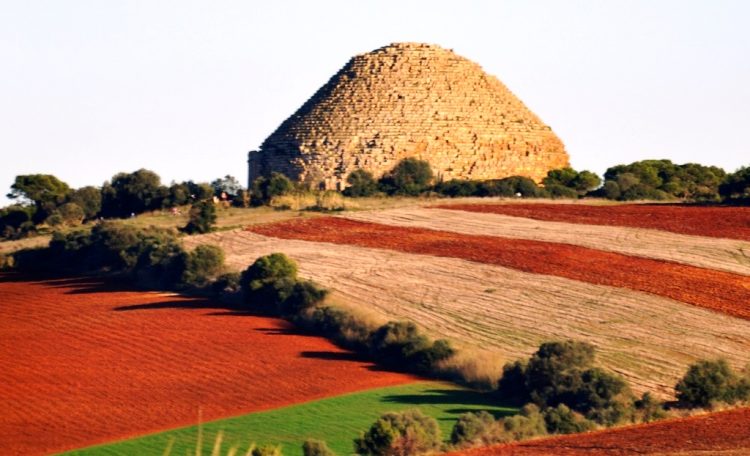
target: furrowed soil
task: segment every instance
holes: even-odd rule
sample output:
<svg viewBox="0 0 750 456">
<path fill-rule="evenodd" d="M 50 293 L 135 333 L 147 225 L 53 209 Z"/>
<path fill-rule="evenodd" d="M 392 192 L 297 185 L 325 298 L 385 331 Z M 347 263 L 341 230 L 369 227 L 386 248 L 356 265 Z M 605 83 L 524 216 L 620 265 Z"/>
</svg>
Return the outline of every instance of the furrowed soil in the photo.
<svg viewBox="0 0 750 456">
<path fill-rule="evenodd" d="M 211 301 L 150 292 L 136 292 L 99 279 L 60 279 L 38 280 L 3 274 L 0 278 L 0 372 L 4 373 L 0 393 L 0 453 L 30 455 L 52 453 L 197 423 L 199 408 L 205 421 L 376 387 L 403 384 L 416 380 L 412 376 L 380 371 L 321 338 L 298 334 L 283 320 L 232 313 Z"/>
<path fill-rule="evenodd" d="M 737 239 L 750 242 L 750 207 L 729 207 L 652 204 L 636 204 L 597 206 L 581 204 L 538 204 L 463 204 L 435 206 L 447 209 L 475 212 L 486 212 L 540 220 L 595 225 L 620 226 L 655 229 L 690 235 Z"/>
<path fill-rule="evenodd" d="M 255 233 L 280 238 L 353 245 L 429 255 L 452 257 L 501 266 L 533 273 L 557 276 L 590 283 L 630 289 L 654 294 L 744 319 L 750 319 L 750 277 L 746 276 L 670 262 L 630 256 L 566 244 L 532 240 L 463 234 L 419 228 L 384 225 L 333 217 L 321 217 L 307 220 L 295 220 L 247 228 Z"/>
<path fill-rule="evenodd" d="M 349 219 L 391 225 L 415 227 L 478 235 L 487 235 L 570 244 L 629 255 L 676 262 L 704 268 L 742 274 L 750 276 L 750 242 L 738 240 L 686 235 L 656 230 L 614 226 L 588 225 L 534 220 L 526 218 L 489 213 L 473 212 L 468 214 L 463 211 L 432 208 L 407 207 L 377 211 L 345 212 L 340 216 Z"/>
<path fill-rule="evenodd" d="M 663 456 L 683 456 L 728 455 L 737 456 L 750 454 L 750 407 L 703 415 L 590 433 L 535 440 L 513 444 L 493 446 L 460 452 L 451 453 L 452 456 L 531 456 L 546 455 L 569 456 L 589 456 L 594 455 L 611 456 L 640 455 Z"/>
<path fill-rule="evenodd" d="M 750 321 L 732 317 L 651 294 L 527 272 L 455 258 L 422 255 L 348 245 L 273 238 L 246 231 L 231 231 L 184 238 L 187 248 L 202 244 L 215 244 L 224 249 L 228 266 L 243 271 L 259 256 L 282 251 L 298 262 L 301 276 L 315 281 L 332 290 L 333 302 L 369 312 L 376 321 L 399 319 L 415 321 L 431 336 L 449 338 L 480 358 L 477 364 L 478 378 L 499 379 L 503 362 L 529 356 L 543 341 L 573 338 L 590 342 L 596 346 L 600 364 L 623 375 L 638 393 L 650 391 L 669 399 L 674 386 L 689 364 L 703 358 L 726 357 L 736 369 L 746 365 L 750 351 Z"/>
</svg>

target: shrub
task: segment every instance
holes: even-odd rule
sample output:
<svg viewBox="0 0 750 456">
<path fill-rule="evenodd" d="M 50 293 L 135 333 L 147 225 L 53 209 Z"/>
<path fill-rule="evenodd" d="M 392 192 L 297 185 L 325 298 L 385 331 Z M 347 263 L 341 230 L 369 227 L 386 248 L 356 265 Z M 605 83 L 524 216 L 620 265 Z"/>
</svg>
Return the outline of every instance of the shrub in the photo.
<svg viewBox="0 0 750 456">
<path fill-rule="evenodd" d="M 489 196 L 512 197 L 518 194 L 525 198 L 542 196 L 542 191 L 531 178 L 521 176 L 513 176 L 497 180 L 488 180 L 480 183 L 477 192 L 478 196 Z"/>
<path fill-rule="evenodd" d="M 75 203 L 83 210 L 85 219 L 88 220 L 95 218 L 99 213 L 101 211 L 102 199 L 101 189 L 91 186 L 87 186 L 74 190 L 69 197 L 69 202 Z"/>
<path fill-rule="evenodd" d="M 560 404 L 556 407 L 546 409 L 543 414 L 546 428 L 548 433 L 557 434 L 565 434 L 585 432 L 594 429 L 594 423 L 588 420 L 581 415 L 573 411 L 564 404 Z"/>
<path fill-rule="evenodd" d="M 533 402 L 542 407 L 555 407 L 562 404 L 578 412 L 587 413 L 589 417 L 603 423 L 609 423 L 618 421 L 629 415 L 629 405 L 620 400 L 621 396 L 627 396 L 629 392 L 625 383 L 620 377 L 597 368 L 592 367 L 594 359 L 594 347 L 587 343 L 570 341 L 543 343 L 526 364 L 519 361 L 506 365 L 499 384 L 501 392 L 507 396 L 514 395 L 520 399 L 530 398 Z"/>
<path fill-rule="evenodd" d="M 498 424 L 493 416 L 485 411 L 474 413 L 465 413 L 460 415 L 451 433 L 451 443 L 460 446 L 469 446 L 481 443 L 486 444 L 493 443 L 497 438 Z"/>
<path fill-rule="evenodd" d="M 294 190 L 294 186 L 290 179 L 281 173 L 274 172 L 268 177 L 260 176 L 253 183 L 251 195 L 251 202 L 256 205 L 268 204 L 273 197 L 290 193 Z"/>
<path fill-rule="evenodd" d="M 711 201 L 719 199 L 719 186 L 725 178 L 725 172 L 721 168 L 690 163 L 681 165 L 675 164 L 668 160 L 644 160 L 625 165 L 619 165 L 609 168 L 605 173 L 605 197 L 621 200 L 652 199 L 661 200 L 677 198 L 692 200 L 705 200 Z M 616 186 L 606 182 L 613 182 Z"/>
<path fill-rule="evenodd" d="M 224 266 L 224 252 L 220 247 L 212 245 L 199 245 L 193 251 L 186 254 L 185 268 L 182 274 L 182 282 L 189 285 L 198 286 L 205 286 L 209 281 L 220 273 Z"/>
<path fill-rule="evenodd" d="M 259 310 L 274 313 L 279 312 L 279 305 L 290 295 L 296 281 L 297 273 L 297 265 L 283 253 L 274 253 L 259 258 L 248 268 L 241 275 L 240 283 L 245 304 L 250 305 Z"/>
<path fill-rule="evenodd" d="M 293 316 L 313 307 L 322 302 L 328 294 L 327 290 L 318 286 L 310 281 L 297 281 L 292 287 L 287 296 L 279 304 L 279 309 L 282 315 L 289 316 Z"/>
<path fill-rule="evenodd" d="M 416 196 L 429 188 L 433 177 L 432 171 L 428 162 L 414 158 L 406 158 L 398 163 L 388 174 L 381 179 L 380 184 L 381 188 L 388 194 Z"/>
<path fill-rule="evenodd" d="M 497 386 L 505 398 L 513 398 L 522 403 L 527 402 L 529 399 L 526 384 L 526 377 L 527 363 L 520 360 L 516 360 L 503 366 L 503 374 Z"/>
<path fill-rule="evenodd" d="M 750 399 L 750 380 L 740 377 L 728 364 L 723 358 L 712 361 L 706 360 L 699 361 L 691 365 L 685 375 L 675 387 L 678 400 L 689 405 L 703 407 L 709 406 L 713 402 L 723 402 L 732 404 L 738 401 Z"/>
<path fill-rule="evenodd" d="M 479 185 L 476 181 L 466 180 L 454 179 L 449 181 L 440 183 L 435 186 L 435 192 L 452 197 L 466 197 L 476 195 L 478 192 Z"/>
<path fill-rule="evenodd" d="M 282 456 L 282 451 L 280 446 L 268 445 L 253 448 L 252 452 L 252 456 Z"/>
<path fill-rule="evenodd" d="M 591 365 L 594 359 L 594 347 L 588 343 L 569 340 L 562 342 L 551 342 L 543 343 L 530 359 L 526 371 L 526 387 L 533 401 L 539 405 L 555 406 L 562 402 L 566 402 L 570 406 L 574 399 L 572 394 L 580 385 L 580 379 L 581 371 Z"/>
<path fill-rule="evenodd" d="M 636 409 L 636 416 L 639 421 L 648 423 L 654 421 L 662 419 L 666 417 L 666 413 L 663 407 L 663 403 L 654 398 L 649 392 L 645 392 L 640 399 L 635 401 L 634 405 Z"/>
<path fill-rule="evenodd" d="M 596 174 L 586 170 L 579 172 L 569 167 L 560 169 L 550 170 L 542 182 L 546 190 L 551 196 L 556 197 L 575 198 L 597 188 L 601 185 L 601 179 Z"/>
<path fill-rule="evenodd" d="M 440 429 L 437 422 L 434 418 L 426 416 L 418 409 L 397 413 L 387 413 L 381 416 L 371 427 L 367 432 L 362 433 L 361 437 L 355 440 L 355 453 L 369 455 L 414 455 L 439 449 L 441 442 Z"/>
<path fill-rule="evenodd" d="M 579 197 L 579 193 L 573 188 L 571 188 L 558 184 L 545 185 L 544 190 L 550 197 L 555 198 L 570 198 L 574 199 Z"/>
<path fill-rule="evenodd" d="M 15 204 L 4 208 L 0 208 L 0 237 L 7 239 L 20 239 L 30 234 L 35 230 L 35 226 L 32 220 L 36 209 L 32 206 L 24 206 Z"/>
<path fill-rule="evenodd" d="M 438 340 L 431 343 L 428 338 L 420 334 L 415 324 L 411 322 L 388 322 L 373 333 L 370 342 L 370 352 L 373 357 L 383 363 L 397 368 L 424 373 L 432 371 L 437 363 L 452 356 L 454 351 L 447 340 Z"/>
<path fill-rule="evenodd" d="M 233 293 L 237 292 L 241 290 L 240 284 L 241 274 L 237 272 L 231 272 L 219 275 L 211 286 L 212 290 L 216 293 Z"/>
<path fill-rule="evenodd" d="M 365 197 L 374 195 L 378 190 L 377 182 L 376 181 L 371 173 L 362 169 L 356 169 L 347 176 L 347 183 L 350 185 L 343 191 L 344 195 L 351 197 Z"/>
<path fill-rule="evenodd" d="M 745 200 L 750 199 L 750 167 L 743 167 L 732 173 L 726 176 L 725 179 L 719 187 L 719 194 L 726 200 L 730 200 L 734 199 L 741 200 Z"/>
<path fill-rule="evenodd" d="M 189 214 L 189 220 L 187 224 L 182 230 L 189 234 L 201 234 L 210 232 L 217 221 L 216 208 L 212 200 L 205 199 L 197 202 L 192 205 Z"/>
<path fill-rule="evenodd" d="M 307 439 L 303 444 L 303 456 L 335 456 L 335 453 L 327 446 L 326 442 L 312 439 Z"/>
<path fill-rule="evenodd" d="M 47 218 L 47 223 L 54 226 L 54 225 L 65 224 L 71 226 L 81 225 L 85 217 L 84 211 L 80 206 L 75 203 L 70 202 L 62 205 L 55 210 L 50 217 Z M 50 220 L 54 218 L 55 220 Z"/>
<path fill-rule="evenodd" d="M 311 329 L 332 339 L 337 343 L 354 350 L 359 351 L 367 351 L 369 348 L 369 343 L 375 328 L 362 319 L 356 317 L 351 313 L 339 308 L 328 306 L 321 306 L 313 309 L 309 312 L 298 315 L 295 321 L 307 329 Z"/>
<path fill-rule="evenodd" d="M 521 440 L 541 435 L 545 435 L 547 433 L 545 420 L 538 407 L 533 404 L 527 404 L 521 409 L 521 413 L 513 416 L 502 419 L 502 427 L 504 434 L 503 441 Z"/>
</svg>

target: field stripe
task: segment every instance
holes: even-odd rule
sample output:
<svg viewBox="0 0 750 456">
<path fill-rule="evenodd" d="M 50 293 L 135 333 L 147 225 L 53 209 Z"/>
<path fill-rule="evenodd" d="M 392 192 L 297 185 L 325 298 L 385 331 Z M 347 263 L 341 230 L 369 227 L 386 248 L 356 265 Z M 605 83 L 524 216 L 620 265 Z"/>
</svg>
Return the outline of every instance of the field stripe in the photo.
<svg viewBox="0 0 750 456">
<path fill-rule="evenodd" d="M 606 205 L 533 203 L 535 204 L 456 204 L 435 206 L 443 209 L 493 213 L 547 221 L 553 221 L 593 225 L 620 226 L 655 229 L 690 235 L 735 239 L 750 241 L 750 207 L 727 207 L 650 204 Z"/>
<path fill-rule="evenodd" d="M 535 456 L 545 454 L 560 456 L 588 456 L 592 455 L 615 456 L 634 454 L 660 456 L 686 456 L 723 455 L 740 456 L 750 454 L 750 408 L 741 408 L 684 418 L 672 419 L 648 424 L 611 429 L 590 433 L 555 437 L 503 445 L 499 445 L 452 453 L 448 456 Z"/>
<path fill-rule="evenodd" d="M 284 456 L 302 455 L 302 444 L 306 438 L 325 440 L 331 449 L 340 455 L 352 454 L 353 440 L 383 413 L 419 407 L 424 413 L 437 419 L 442 429 L 444 438 L 448 439 L 452 426 L 463 411 L 485 410 L 500 416 L 515 413 L 517 409 L 501 406 L 496 397 L 463 389 L 455 385 L 438 382 L 421 382 L 402 386 L 380 388 L 332 397 L 291 406 L 205 423 L 203 427 L 203 455 L 210 455 L 215 435 L 221 430 L 224 435 L 224 455 L 231 445 L 240 445 L 242 455 L 250 443 L 282 445 Z M 174 438 L 173 455 L 195 454 L 197 428 L 192 426 L 113 443 L 78 450 L 65 454 L 72 456 L 160 455 L 170 439 Z"/>
<path fill-rule="evenodd" d="M 413 376 L 374 370 L 372 364 L 352 356 L 323 338 L 298 333 L 283 320 L 230 313 L 212 301 L 157 293 L 125 291 L 109 281 L 82 278 L 35 281 L 0 275 L 0 371 L 3 375 L 3 385 L 0 389 L 0 453 L 29 455 L 49 453 L 195 423 L 199 406 L 206 421 L 379 386 L 408 383 L 415 380 Z"/>
<path fill-rule="evenodd" d="M 312 279 L 333 290 L 333 300 L 372 313 L 381 320 L 402 319 L 414 321 L 435 337 L 446 337 L 459 342 L 465 349 L 487 351 L 481 370 L 497 379 L 503 362 L 530 355 L 543 340 L 573 338 L 587 341 L 597 345 L 601 364 L 624 375 L 638 392 L 655 391 L 666 397 L 671 396 L 674 385 L 690 363 L 702 358 L 726 357 L 737 368 L 743 367 L 750 351 L 750 322 L 646 293 L 542 275 L 454 258 L 421 255 L 347 245 L 273 238 L 246 231 L 234 231 L 187 237 L 184 242 L 190 247 L 203 243 L 219 245 L 226 251 L 228 265 L 242 271 L 258 257 L 274 252 L 284 252 L 299 263 L 301 277 Z"/>
<path fill-rule="evenodd" d="M 419 228 L 390 226 L 331 217 L 321 217 L 307 220 L 284 222 L 247 228 L 255 233 L 282 238 L 345 244 L 422 254 L 460 258 L 472 261 L 498 265 L 533 273 L 551 275 L 592 283 L 643 291 L 750 320 L 750 277 L 657 260 L 635 257 L 566 244 L 490 236 L 470 235 Z"/>
<path fill-rule="evenodd" d="M 346 212 L 338 217 L 368 222 L 449 231 L 465 234 L 498 236 L 578 245 L 595 249 L 682 263 L 703 268 L 726 271 L 750 276 L 750 242 L 737 240 L 685 235 L 649 229 L 592 225 L 581 225 L 559 222 L 549 222 L 491 213 L 470 213 L 456 210 L 410 207 L 376 211 Z"/>
</svg>

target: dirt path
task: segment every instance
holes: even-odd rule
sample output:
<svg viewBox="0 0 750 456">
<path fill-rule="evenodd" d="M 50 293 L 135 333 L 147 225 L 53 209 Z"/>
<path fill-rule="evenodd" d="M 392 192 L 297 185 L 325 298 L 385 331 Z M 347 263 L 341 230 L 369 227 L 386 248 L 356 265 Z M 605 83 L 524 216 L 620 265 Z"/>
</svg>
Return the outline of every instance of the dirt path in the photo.
<svg viewBox="0 0 750 456">
<path fill-rule="evenodd" d="M 0 370 L 3 376 L 0 398 L 0 453 L 30 455 L 57 452 L 195 423 L 201 407 L 205 421 L 375 387 L 411 382 L 414 377 L 375 370 L 371 364 L 356 360 L 324 339 L 297 334 L 282 320 L 232 314 L 208 301 L 147 292 L 126 291 L 99 280 L 74 279 L 33 281 L 0 275 Z"/>
<path fill-rule="evenodd" d="M 435 206 L 447 209 L 500 214 L 542 220 L 594 225 L 621 226 L 655 229 L 690 235 L 737 239 L 750 242 L 750 207 L 717 207 L 656 204 L 639 204 L 598 206 L 581 204 L 552 204 L 538 203 L 534 204 L 463 204 Z"/>
<path fill-rule="evenodd" d="M 442 209 L 412 207 L 378 211 L 346 212 L 340 216 L 349 219 L 383 224 L 443 230 L 465 234 L 500 236 L 512 238 L 564 243 L 631 255 L 677 262 L 704 268 L 742 274 L 750 276 L 750 242 L 737 240 L 685 235 L 649 229 L 539 221 L 531 219 L 490 213 L 473 212 L 469 214 L 463 211 Z"/>
<path fill-rule="evenodd" d="M 513 444 L 493 446 L 449 454 L 453 456 L 534 456 L 545 455 L 568 456 L 622 456 L 639 455 L 662 456 L 700 456 L 713 455 L 738 456 L 750 454 L 750 407 L 721 412 L 648 424 L 608 430 L 590 433 L 535 440 Z"/>
<path fill-rule="evenodd" d="M 275 252 L 284 252 L 299 262 L 301 275 L 335 290 L 334 299 L 355 307 L 372 311 L 382 319 L 406 319 L 414 321 L 434 336 L 460 341 L 468 349 L 488 351 L 495 366 L 481 366 L 499 378 L 498 365 L 505 361 L 528 356 L 545 340 L 572 338 L 589 341 L 598 347 L 602 364 L 623 374 L 638 392 L 655 391 L 666 397 L 672 394 L 674 385 L 689 363 L 701 358 L 727 357 L 734 366 L 741 367 L 750 360 L 750 322 L 645 293 L 526 272 L 454 258 L 438 257 L 335 244 L 271 238 L 249 232 L 233 231 L 186 238 L 189 247 L 204 243 L 220 245 L 227 254 L 227 262 L 238 270 L 244 269 L 260 256 Z"/>
<path fill-rule="evenodd" d="M 285 222 L 248 228 L 258 234 L 282 238 L 355 245 L 365 247 L 382 248 L 405 252 L 458 258 L 512 268 L 527 272 L 562 277 L 597 284 L 643 291 L 734 316 L 750 320 L 750 277 L 674 263 L 630 256 L 565 244 L 490 236 L 470 235 L 419 228 L 401 227 L 363 222 L 333 217 L 321 217 L 313 219 Z"/>
</svg>

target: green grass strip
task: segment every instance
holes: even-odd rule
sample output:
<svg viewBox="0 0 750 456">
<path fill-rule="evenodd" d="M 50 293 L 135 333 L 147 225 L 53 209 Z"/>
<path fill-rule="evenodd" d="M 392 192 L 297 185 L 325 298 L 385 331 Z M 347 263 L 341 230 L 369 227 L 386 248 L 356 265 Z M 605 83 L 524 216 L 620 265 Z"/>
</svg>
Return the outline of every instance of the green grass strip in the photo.
<svg viewBox="0 0 750 456">
<path fill-rule="evenodd" d="M 222 430 L 224 434 L 221 454 L 225 454 L 232 445 L 239 445 L 242 455 L 250 443 L 282 445 L 284 455 L 302 455 L 301 446 L 305 439 L 312 438 L 326 441 L 331 449 L 340 455 L 353 454 L 353 439 L 366 429 L 382 414 L 386 412 L 416 408 L 437 419 L 441 427 L 444 439 L 448 439 L 453 425 L 460 414 L 470 411 L 486 410 L 498 417 L 516 413 L 517 409 L 500 405 L 493 395 L 479 393 L 441 382 L 422 382 L 403 386 L 381 388 L 333 397 L 306 403 L 204 423 L 202 443 L 202 455 L 210 455 L 217 433 Z M 170 440 L 174 439 L 171 456 L 195 455 L 198 426 L 191 426 L 128 440 L 76 450 L 64 454 L 69 455 L 162 455 Z"/>
</svg>

